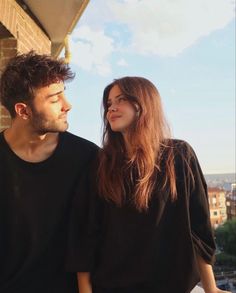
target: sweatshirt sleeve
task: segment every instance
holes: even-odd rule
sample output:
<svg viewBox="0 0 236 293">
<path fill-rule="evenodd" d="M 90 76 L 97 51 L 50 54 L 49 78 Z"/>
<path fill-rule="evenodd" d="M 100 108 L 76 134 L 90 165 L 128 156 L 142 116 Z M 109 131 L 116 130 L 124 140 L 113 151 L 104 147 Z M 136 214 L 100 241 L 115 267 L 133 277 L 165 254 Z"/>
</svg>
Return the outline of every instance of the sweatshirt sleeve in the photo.
<svg viewBox="0 0 236 293">
<path fill-rule="evenodd" d="M 70 216 L 67 252 L 66 269 L 70 272 L 91 272 L 93 268 L 95 259 L 95 252 L 99 236 L 99 218 L 100 206 L 95 184 L 96 183 L 95 176 L 95 166 L 93 165 L 85 172 L 77 187 L 77 191 L 74 198 L 71 209 Z"/>
<path fill-rule="evenodd" d="M 207 185 L 196 155 L 193 150 L 189 145 L 189 161 L 190 173 L 188 177 L 189 181 L 190 190 L 189 205 L 190 223 L 191 227 L 192 239 L 195 249 L 196 253 L 200 255 L 207 263 L 212 264 L 214 263 L 215 244 L 210 219 L 209 205 L 208 198 Z"/>
</svg>

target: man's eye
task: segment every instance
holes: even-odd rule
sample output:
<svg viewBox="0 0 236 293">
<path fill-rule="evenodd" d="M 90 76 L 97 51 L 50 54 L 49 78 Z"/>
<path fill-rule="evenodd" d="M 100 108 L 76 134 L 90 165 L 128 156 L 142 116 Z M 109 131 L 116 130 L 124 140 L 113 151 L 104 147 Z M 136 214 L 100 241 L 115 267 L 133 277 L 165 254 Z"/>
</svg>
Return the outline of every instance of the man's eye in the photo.
<svg viewBox="0 0 236 293">
<path fill-rule="evenodd" d="M 51 100 L 51 103 L 56 103 L 60 100 L 58 99 L 54 100 Z"/>
</svg>

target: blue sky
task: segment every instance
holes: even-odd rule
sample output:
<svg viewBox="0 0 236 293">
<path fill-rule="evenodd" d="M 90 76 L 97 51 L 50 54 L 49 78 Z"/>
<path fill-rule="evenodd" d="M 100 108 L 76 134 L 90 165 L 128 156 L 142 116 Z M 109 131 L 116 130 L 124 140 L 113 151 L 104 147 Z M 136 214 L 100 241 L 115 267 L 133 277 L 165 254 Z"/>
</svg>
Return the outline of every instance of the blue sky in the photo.
<svg viewBox="0 0 236 293">
<path fill-rule="evenodd" d="M 161 95 L 166 115 L 172 130 L 173 137 L 186 140 L 191 144 L 195 151 L 205 174 L 235 172 L 235 1 L 229 0 L 129 0 L 91 0 L 70 37 L 70 46 L 72 57 L 70 66 L 76 74 L 75 80 L 67 86 L 67 96 L 73 107 L 69 115 L 70 131 L 100 145 L 101 139 L 101 100 L 104 87 L 114 79 L 128 75 L 145 77 L 151 80 L 157 87 Z"/>
</svg>

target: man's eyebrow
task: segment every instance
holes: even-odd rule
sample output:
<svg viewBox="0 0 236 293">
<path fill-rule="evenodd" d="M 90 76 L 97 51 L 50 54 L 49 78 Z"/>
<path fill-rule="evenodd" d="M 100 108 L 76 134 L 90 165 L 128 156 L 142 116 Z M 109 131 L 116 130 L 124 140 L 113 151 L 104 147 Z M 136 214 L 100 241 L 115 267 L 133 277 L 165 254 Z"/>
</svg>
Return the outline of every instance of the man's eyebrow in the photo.
<svg viewBox="0 0 236 293">
<path fill-rule="evenodd" d="M 53 96 L 61 94 L 66 88 L 65 86 L 64 89 L 55 93 L 48 95 L 47 94 L 46 98 L 54 97 Z"/>
</svg>

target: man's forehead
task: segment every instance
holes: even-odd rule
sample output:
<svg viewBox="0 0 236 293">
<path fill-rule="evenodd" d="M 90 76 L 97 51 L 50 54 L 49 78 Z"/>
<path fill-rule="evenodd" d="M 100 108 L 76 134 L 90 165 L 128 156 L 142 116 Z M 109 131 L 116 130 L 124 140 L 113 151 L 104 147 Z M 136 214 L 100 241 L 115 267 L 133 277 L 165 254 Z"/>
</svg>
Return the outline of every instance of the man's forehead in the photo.
<svg viewBox="0 0 236 293">
<path fill-rule="evenodd" d="M 44 87 L 41 88 L 48 89 L 58 89 L 59 88 L 64 89 L 64 82 L 60 81 L 61 82 L 54 82 Z"/>
<path fill-rule="evenodd" d="M 53 82 L 47 85 L 39 87 L 35 89 L 35 92 L 43 91 L 47 91 L 57 89 L 57 90 L 59 89 L 64 90 L 64 82 L 62 81 L 58 82 Z"/>
<path fill-rule="evenodd" d="M 65 87 L 63 82 L 61 81 L 62 82 L 57 82 L 49 84 L 50 85 L 43 86 L 34 90 L 35 95 L 42 94 L 52 93 L 53 92 L 64 91 Z"/>
</svg>

